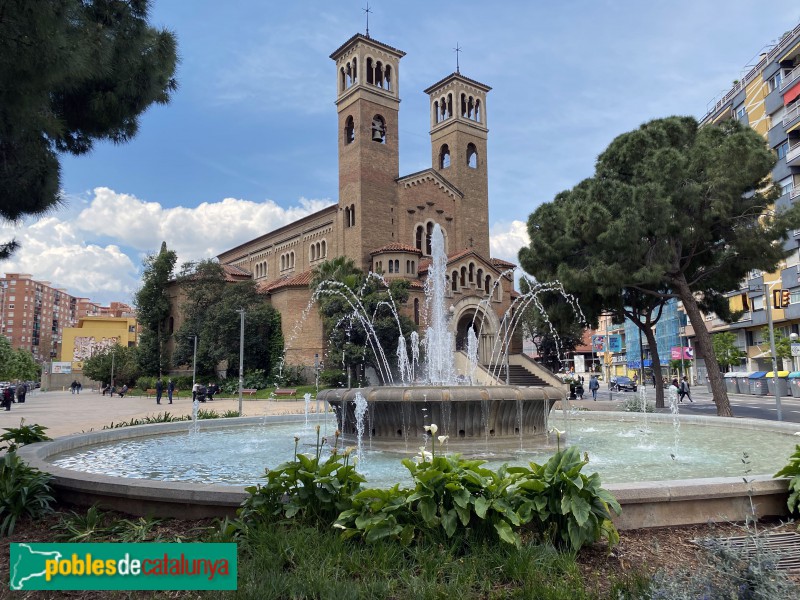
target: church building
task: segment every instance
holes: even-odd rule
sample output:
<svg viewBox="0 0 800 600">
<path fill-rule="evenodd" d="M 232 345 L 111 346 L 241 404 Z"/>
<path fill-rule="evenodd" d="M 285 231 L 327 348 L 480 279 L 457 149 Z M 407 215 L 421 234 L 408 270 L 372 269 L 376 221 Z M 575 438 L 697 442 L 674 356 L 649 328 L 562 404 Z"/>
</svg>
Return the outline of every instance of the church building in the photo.
<svg viewBox="0 0 800 600">
<path fill-rule="evenodd" d="M 487 95 L 492 88 L 455 71 L 424 90 L 430 101 L 430 168 L 404 175 L 399 172 L 400 63 L 405 52 L 358 33 L 332 52 L 337 114 L 339 180 L 338 203 L 221 253 L 217 258 L 231 279 L 253 278 L 274 307 L 281 312 L 287 365 L 313 365 L 315 353 L 322 357 L 325 350 L 321 321 L 315 305 L 309 309 L 311 294 L 309 287 L 313 269 L 325 261 L 340 256 L 350 257 L 361 270 L 381 273 L 388 280 L 403 278 L 410 282 L 410 299 L 402 310 L 425 330 L 424 284 L 431 255 L 431 234 L 436 223 L 443 230 L 448 261 L 448 302 L 457 344 L 461 348 L 475 315 L 483 322 L 479 350 L 481 360 L 487 363 L 500 328 L 500 320 L 514 297 L 512 263 L 490 257 L 487 141 L 488 129 Z"/>
</svg>

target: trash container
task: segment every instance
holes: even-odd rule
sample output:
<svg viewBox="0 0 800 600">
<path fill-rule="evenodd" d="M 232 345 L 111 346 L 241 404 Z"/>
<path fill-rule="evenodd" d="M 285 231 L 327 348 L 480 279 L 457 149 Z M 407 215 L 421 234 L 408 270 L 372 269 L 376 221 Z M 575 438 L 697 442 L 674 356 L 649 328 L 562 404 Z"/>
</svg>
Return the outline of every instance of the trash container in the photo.
<svg viewBox="0 0 800 600">
<path fill-rule="evenodd" d="M 744 394 L 752 394 L 750 387 L 750 382 L 749 378 L 754 372 L 742 372 L 736 372 L 736 379 L 739 393 Z"/>
<path fill-rule="evenodd" d="M 723 374 L 723 377 L 726 389 L 728 393 L 740 393 L 740 391 L 737 380 L 738 372 L 728 372 Z"/>
<path fill-rule="evenodd" d="M 800 398 L 800 371 L 796 371 L 794 372 L 790 372 L 788 376 L 788 385 L 790 394 L 794 397 Z"/>
<path fill-rule="evenodd" d="M 751 374 L 748 379 L 749 381 L 750 392 L 752 395 L 761 396 L 769 395 L 769 391 L 766 376 L 767 372 L 760 371 Z"/>
<path fill-rule="evenodd" d="M 777 371 L 777 381 L 774 376 L 774 372 L 768 372 L 766 375 L 768 389 L 768 393 L 774 396 L 776 393 L 776 382 L 777 384 L 777 390 L 781 396 L 788 396 L 790 395 L 788 387 L 788 379 L 789 371 Z"/>
</svg>

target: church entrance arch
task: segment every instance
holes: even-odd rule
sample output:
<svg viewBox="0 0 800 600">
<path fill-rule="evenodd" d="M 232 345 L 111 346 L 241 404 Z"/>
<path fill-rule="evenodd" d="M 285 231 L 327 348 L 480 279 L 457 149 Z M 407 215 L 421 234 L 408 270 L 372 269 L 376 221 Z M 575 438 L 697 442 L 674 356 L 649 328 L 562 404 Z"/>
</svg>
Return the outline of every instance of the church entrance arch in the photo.
<svg viewBox="0 0 800 600">
<path fill-rule="evenodd" d="M 481 305 L 478 299 L 467 298 L 454 307 L 454 314 L 453 318 L 456 350 L 466 352 L 469 329 L 473 329 L 478 340 L 478 362 L 484 365 L 490 363 L 496 337 L 499 330 L 499 320 L 497 316 L 490 308 L 487 312 L 485 305 Z"/>
</svg>

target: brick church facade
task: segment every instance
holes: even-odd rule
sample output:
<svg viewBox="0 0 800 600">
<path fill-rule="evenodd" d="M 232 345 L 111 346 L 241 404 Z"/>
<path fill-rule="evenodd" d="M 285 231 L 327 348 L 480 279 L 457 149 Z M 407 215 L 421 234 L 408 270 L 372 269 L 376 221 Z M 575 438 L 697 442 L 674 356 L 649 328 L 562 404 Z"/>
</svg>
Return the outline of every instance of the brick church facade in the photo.
<svg viewBox="0 0 800 600">
<path fill-rule="evenodd" d="M 317 309 L 309 306 L 311 295 L 309 284 L 313 270 L 323 262 L 339 256 L 350 257 L 361 270 L 382 273 L 387 280 L 401 278 L 410 281 L 410 298 L 402 310 L 425 330 L 424 284 L 430 255 L 430 235 L 436 223 L 443 229 L 448 260 L 448 302 L 457 343 L 460 347 L 476 312 L 483 321 L 479 345 L 482 362 L 487 362 L 503 316 L 515 294 L 510 262 L 490 258 L 488 200 L 487 95 L 492 88 L 454 72 L 424 90 L 430 101 L 431 168 L 402 176 L 399 172 L 399 146 L 400 62 L 405 53 L 367 36 L 357 33 L 329 56 L 335 63 L 339 177 L 338 203 L 220 254 L 218 258 L 230 279 L 253 278 L 274 307 L 281 312 L 287 364 L 313 366 L 315 353 L 324 356 L 325 342 Z"/>
</svg>

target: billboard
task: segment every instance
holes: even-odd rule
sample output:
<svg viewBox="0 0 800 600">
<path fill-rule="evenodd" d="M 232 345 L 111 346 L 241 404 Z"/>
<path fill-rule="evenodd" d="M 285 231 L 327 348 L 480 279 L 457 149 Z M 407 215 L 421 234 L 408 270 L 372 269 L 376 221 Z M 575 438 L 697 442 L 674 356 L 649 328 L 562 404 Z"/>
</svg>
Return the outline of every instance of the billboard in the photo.
<svg viewBox="0 0 800 600">
<path fill-rule="evenodd" d="M 51 374 L 72 374 L 72 362 L 51 362 Z"/>
<path fill-rule="evenodd" d="M 682 347 L 671 347 L 670 356 L 671 360 L 691 360 L 694 358 L 693 351 L 692 347 Z"/>
<path fill-rule="evenodd" d="M 602 353 L 606 351 L 606 342 L 608 342 L 608 350 L 614 353 L 622 352 L 622 345 L 621 334 L 605 335 L 597 334 L 592 336 L 592 351 L 596 353 Z"/>
</svg>

